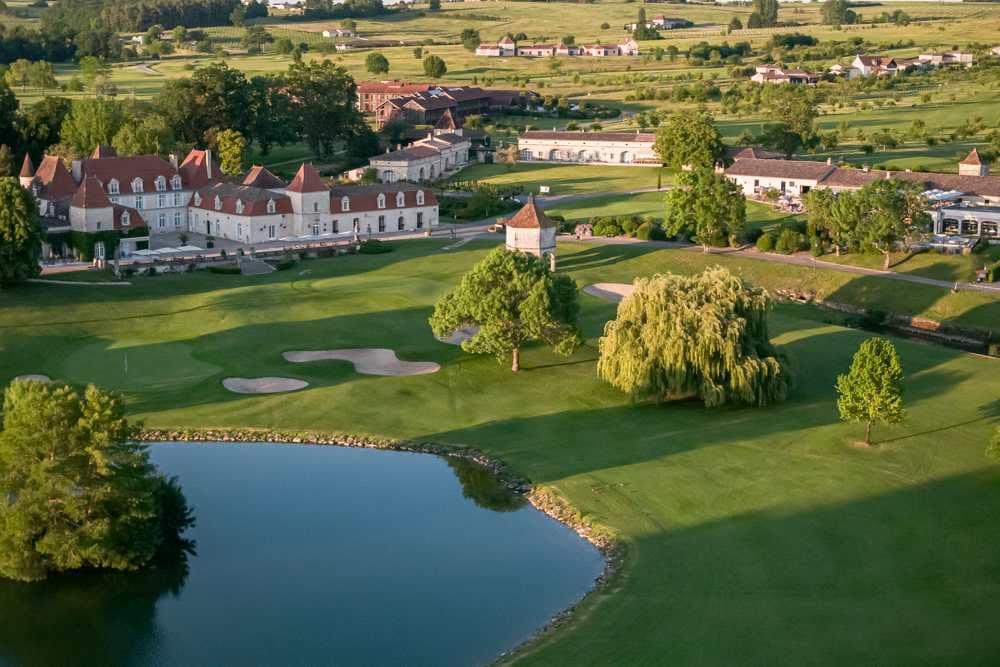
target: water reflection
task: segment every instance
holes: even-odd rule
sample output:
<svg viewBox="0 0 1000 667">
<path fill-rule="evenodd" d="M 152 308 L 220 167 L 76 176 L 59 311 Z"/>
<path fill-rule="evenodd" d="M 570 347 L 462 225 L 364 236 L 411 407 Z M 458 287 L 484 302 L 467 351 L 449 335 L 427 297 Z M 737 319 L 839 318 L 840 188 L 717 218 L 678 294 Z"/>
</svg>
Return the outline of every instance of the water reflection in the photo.
<svg viewBox="0 0 1000 667">
<path fill-rule="evenodd" d="M 498 512 L 510 512 L 518 510 L 526 504 L 526 499 L 520 494 L 513 492 L 501 483 L 499 479 L 483 466 L 469 460 L 449 456 L 446 460 L 461 484 L 463 496 L 474 501 L 476 505 L 482 508 Z"/>
<path fill-rule="evenodd" d="M 76 665 L 120 665 L 132 662 L 135 656 L 149 652 L 160 633 L 157 626 L 156 605 L 162 597 L 180 595 L 189 573 L 186 554 L 180 552 L 170 562 L 162 561 L 154 567 L 138 572 L 94 572 L 52 576 L 45 581 L 33 583 L 0 581 L 0 607 L 3 611 L 3 621 L 0 625 L 0 663 L 29 666 Z"/>
</svg>

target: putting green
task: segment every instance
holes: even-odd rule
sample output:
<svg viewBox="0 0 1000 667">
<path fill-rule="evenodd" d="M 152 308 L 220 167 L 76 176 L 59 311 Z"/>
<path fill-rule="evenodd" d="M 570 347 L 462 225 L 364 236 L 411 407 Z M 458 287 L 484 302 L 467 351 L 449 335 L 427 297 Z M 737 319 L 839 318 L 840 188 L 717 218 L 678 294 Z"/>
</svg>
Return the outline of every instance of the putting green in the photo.
<svg viewBox="0 0 1000 667">
<path fill-rule="evenodd" d="M 178 389 L 196 384 L 220 372 L 222 367 L 193 358 L 191 345 L 178 342 L 143 343 L 136 341 L 110 341 L 102 340 L 81 347 L 66 358 L 63 365 L 62 379 L 78 384 L 95 383 L 105 388 L 127 392 L 153 392 Z"/>
</svg>

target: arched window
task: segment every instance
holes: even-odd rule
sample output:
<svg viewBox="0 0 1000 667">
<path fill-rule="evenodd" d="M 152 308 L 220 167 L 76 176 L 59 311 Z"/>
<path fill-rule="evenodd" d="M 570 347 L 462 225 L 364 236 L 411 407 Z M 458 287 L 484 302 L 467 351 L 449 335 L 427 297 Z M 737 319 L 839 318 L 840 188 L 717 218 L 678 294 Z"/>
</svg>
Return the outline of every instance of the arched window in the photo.
<svg viewBox="0 0 1000 667">
<path fill-rule="evenodd" d="M 166 180 L 164 176 L 161 175 L 156 177 L 155 182 L 155 187 L 156 191 L 161 192 L 166 191 Z"/>
<path fill-rule="evenodd" d="M 416 202 L 418 206 L 423 206 L 424 204 L 424 193 L 422 190 L 418 190 L 416 194 Z"/>
<path fill-rule="evenodd" d="M 345 196 L 341 198 L 341 210 L 345 212 L 350 210 L 350 202 L 349 197 Z"/>
<path fill-rule="evenodd" d="M 132 181 L 131 185 L 133 192 L 139 193 L 143 192 L 143 183 L 141 178 L 135 177 Z"/>
<path fill-rule="evenodd" d="M 276 209 L 276 204 L 274 200 L 270 199 L 267 203 L 267 211 L 270 215 L 271 214 L 275 213 Z"/>
<path fill-rule="evenodd" d="M 399 216 L 397 222 L 397 230 L 400 231 L 404 231 L 405 228 L 403 216 Z"/>
<path fill-rule="evenodd" d="M 121 226 L 126 227 L 130 225 L 130 218 L 129 213 L 126 211 L 122 213 L 121 220 Z"/>
<path fill-rule="evenodd" d="M 222 205 L 222 203 L 221 199 L 217 194 L 214 201 L 214 206 L 216 210 L 220 210 Z"/>
<path fill-rule="evenodd" d="M 386 199 L 384 194 L 380 193 L 377 198 L 377 207 L 380 209 L 384 209 L 386 205 Z"/>
<path fill-rule="evenodd" d="M 403 208 L 405 205 L 405 196 L 403 192 L 398 192 L 396 196 L 396 208 Z"/>
<path fill-rule="evenodd" d="M 181 189 L 182 185 L 181 179 L 179 175 L 174 175 L 171 179 L 171 187 L 173 190 L 177 190 Z"/>
<path fill-rule="evenodd" d="M 108 184 L 108 193 L 112 195 L 118 195 L 120 192 L 120 186 L 118 180 L 112 177 Z"/>
<path fill-rule="evenodd" d="M 244 210 L 244 205 L 242 201 L 243 200 L 238 199 L 236 203 L 235 209 L 237 214 L 243 214 Z"/>
</svg>

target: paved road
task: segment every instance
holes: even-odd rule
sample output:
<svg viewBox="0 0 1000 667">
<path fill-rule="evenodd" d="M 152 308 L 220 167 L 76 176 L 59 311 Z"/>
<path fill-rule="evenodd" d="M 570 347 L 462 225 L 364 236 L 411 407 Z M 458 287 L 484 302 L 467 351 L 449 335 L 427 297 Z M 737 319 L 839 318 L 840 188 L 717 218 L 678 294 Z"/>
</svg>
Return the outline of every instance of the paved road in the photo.
<svg viewBox="0 0 1000 667">
<path fill-rule="evenodd" d="M 837 264 L 816 259 L 808 255 L 785 255 L 770 253 L 762 253 L 751 247 L 741 248 L 711 248 L 708 254 L 735 256 L 761 261 L 795 265 L 827 270 L 878 277 L 944 288 L 985 293 L 1000 296 L 1000 285 L 991 284 L 957 283 L 920 276 L 855 266 Z M 634 239 L 616 237 L 612 238 L 595 237 L 590 239 L 583 239 L 582 242 L 606 245 L 637 245 L 646 247 L 680 249 L 695 252 L 703 252 L 701 246 L 667 241 L 641 241 Z"/>
</svg>

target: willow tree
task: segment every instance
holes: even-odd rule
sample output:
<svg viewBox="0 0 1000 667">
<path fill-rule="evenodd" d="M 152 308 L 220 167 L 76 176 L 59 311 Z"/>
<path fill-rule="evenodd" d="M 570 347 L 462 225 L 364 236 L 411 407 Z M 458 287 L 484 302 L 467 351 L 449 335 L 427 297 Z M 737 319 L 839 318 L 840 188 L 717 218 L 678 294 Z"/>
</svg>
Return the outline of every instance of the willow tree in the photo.
<svg viewBox="0 0 1000 667">
<path fill-rule="evenodd" d="M 446 337 L 463 328 L 479 328 L 473 336 L 462 343 L 462 349 L 471 353 L 496 355 L 498 362 L 511 357 L 513 371 L 519 371 L 519 350 L 528 342 L 540 340 L 552 346 L 557 353 L 569 355 L 580 345 L 581 337 L 576 321 L 579 308 L 576 285 L 570 277 L 550 272 L 545 261 L 524 253 L 498 248 L 491 252 L 465 275 L 456 289 L 441 299 L 436 305 L 429 322 L 436 337 Z"/>
<path fill-rule="evenodd" d="M 599 345 L 598 374 L 613 386 L 638 398 L 651 397 L 660 400 L 695 396 L 708 407 L 732 403 L 763 406 L 784 400 L 789 392 L 790 373 L 783 356 L 770 342 L 766 318 L 771 304 L 769 294 L 717 265 L 693 276 L 666 274 L 635 280 L 633 293 L 619 304 L 616 318 L 607 323 Z"/>
</svg>

